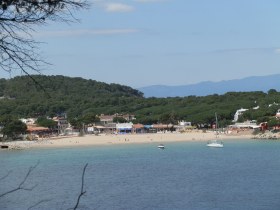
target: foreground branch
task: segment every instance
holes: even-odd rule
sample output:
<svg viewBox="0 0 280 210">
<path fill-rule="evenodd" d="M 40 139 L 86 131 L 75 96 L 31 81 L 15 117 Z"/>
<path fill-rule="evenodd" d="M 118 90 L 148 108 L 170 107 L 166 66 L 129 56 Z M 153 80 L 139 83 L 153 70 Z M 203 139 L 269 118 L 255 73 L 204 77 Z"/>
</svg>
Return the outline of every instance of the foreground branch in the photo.
<svg viewBox="0 0 280 210">
<path fill-rule="evenodd" d="M 78 208 L 81 197 L 87 192 L 85 191 L 84 190 L 84 181 L 85 171 L 88 165 L 88 163 L 84 166 L 83 170 L 82 179 L 81 191 L 78 197 L 75 207 L 72 209 L 76 210 Z"/>
<path fill-rule="evenodd" d="M 0 181 L 5 179 L 5 178 L 9 176 L 9 174 L 13 171 L 9 170 L 11 171 L 7 171 L 9 172 L 4 176 L 0 178 Z"/>
<path fill-rule="evenodd" d="M 38 45 L 41 44 L 33 39 L 32 34 L 34 32 L 34 28 L 40 25 L 44 25 L 49 21 L 53 21 L 70 22 L 74 20 L 77 21 L 72 14 L 74 12 L 80 9 L 88 8 L 88 4 L 86 0 L 8 0 L 0 0 L 0 69 L 9 72 L 19 70 L 28 75 L 32 72 L 39 73 L 42 67 L 47 64 L 41 57 L 41 54 L 38 50 Z"/>
<path fill-rule="evenodd" d="M 37 185 L 36 185 L 31 188 L 24 188 L 24 185 L 31 173 L 38 165 L 39 163 L 38 161 L 37 164 L 35 166 L 31 166 L 28 171 L 21 183 L 18 185 L 19 186 L 11 190 L 4 193 L 0 194 L 0 198 L 5 196 L 9 194 L 17 191 L 20 190 L 32 191 Z"/>
<path fill-rule="evenodd" d="M 42 203 L 48 202 L 52 200 L 50 199 L 44 199 L 46 200 L 42 200 L 38 202 L 27 209 L 29 210 L 41 204 Z"/>
</svg>

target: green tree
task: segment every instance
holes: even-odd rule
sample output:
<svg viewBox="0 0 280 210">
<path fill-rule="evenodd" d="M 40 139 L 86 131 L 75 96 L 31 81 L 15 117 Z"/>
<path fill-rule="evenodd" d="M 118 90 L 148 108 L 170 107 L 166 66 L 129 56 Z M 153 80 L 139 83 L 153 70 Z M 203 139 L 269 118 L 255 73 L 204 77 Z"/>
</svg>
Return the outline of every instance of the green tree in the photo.
<svg viewBox="0 0 280 210">
<path fill-rule="evenodd" d="M 128 121 L 122 117 L 114 117 L 113 120 L 113 122 L 118 123 L 125 123 Z"/>
<path fill-rule="evenodd" d="M 178 117 L 176 113 L 172 112 L 170 113 L 165 113 L 161 115 L 159 120 L 160 120 L 161 123 L 170 124 L 170 123 L 173 124 L 177 124 L 178 120 Z"/>
<path fill-rule="evenodd" d="M 244 119 L 243 115 L 241 115 L 238 117 L 238 121 L 236 122 L 243 123 L 245 121 L 245 117 Z"/>
<path fill-rule="evenodd" d="M 4 137 L 10 138 L 14 139 L 15 138 L 20 134 L 24 134 L 26 132 L 27 128 L 26 124 L 19 120 L 13 120 L 4 125 L 4 126 L 1 132 L 3 133 Z"/>
<path fill-rule="evenodd" d="M 69 120 L 69 121 L 71 125 L 72 126 L 76 128 L 81 129 L 83 127 L 83 123 L 81 118 L 73 118 Z"/>
<path fill-rule="evenodd" d="M 258 124 L 265 122 L 268 122 L 270 119 L 270 117 L 266 116 L 262 116 L 256 119 L 256 120 Z"/>
<path fill-rule="evenodd" d="M 272 89 L 268 90 L 268 92 L 269 96 L 270 95 L 278 93 L 277 92 L 277 90 L 275 89 Z"/>
<path fill-rule="evenodd" d="M 96 122 L 100 122 L 100 119 L 94 114 L 87 114 L 81 118 L 82 123 L 84 123 L 86 125 L 96 123 Z"/>
<path fill-rule="evenodd" d="M 45 117 L 40 117 L 36 120 L 36 124 L 40 126 L 51 128 L 55 128 L 53 127 L 57 126 L 57 122 L 53 121 L 55 120 L 48 119 Z"/>
<path fill-rule="evenodd" d="M 268 121 L 268 126 L 269 128 L 273 128 L 275 126 L 279 126 L 280 124 L 280 120 L 274 117 L 272 118 Z"/>
</svg>

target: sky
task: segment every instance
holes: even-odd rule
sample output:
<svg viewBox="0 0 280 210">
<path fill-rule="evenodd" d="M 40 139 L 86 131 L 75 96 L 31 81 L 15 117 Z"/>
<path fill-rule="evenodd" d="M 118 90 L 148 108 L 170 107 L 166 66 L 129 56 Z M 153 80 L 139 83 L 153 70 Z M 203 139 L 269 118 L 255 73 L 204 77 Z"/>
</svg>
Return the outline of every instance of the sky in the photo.
<svg viewBox="0 0 280 210">
<path fill-rule="evenodd" d="M 204 81 L 217 81 L 239 79 L 251 76 L 258 76 L 276 74 L 280 73 L 280 0 L 236 0 L 232 1 L 220 0 L 103 0 L 90 0 L 90 9 L 86 10 L 75 11 L 74 14 L 81 22 L 68 24 L 53 22 L 37 29 L 34 38 L 38 41 L 44 42 L 40 47 L 44 59 L 53 65 L 44 67 L 43 74 L 48 75 L 62 75 L 95 80 L 108 83 L 116 83 L 137 88 L 153 85 L 185 85 L 198 83 Z M 13 72 L 13 77 L 20 72 Z"/>
</svg>

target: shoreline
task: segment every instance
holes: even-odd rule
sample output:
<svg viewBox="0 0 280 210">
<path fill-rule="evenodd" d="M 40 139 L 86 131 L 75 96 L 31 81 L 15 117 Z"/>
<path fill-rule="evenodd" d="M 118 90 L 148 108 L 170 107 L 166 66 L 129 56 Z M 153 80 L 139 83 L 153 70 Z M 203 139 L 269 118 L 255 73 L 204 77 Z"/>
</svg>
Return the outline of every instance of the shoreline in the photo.
<svg viewBox="0 0 280 210">
<path fill-rule="evenodd" d="M 182 142 L 193 142 L 197 141 L 202 142 L 206 142 L 213 139 L 216 139 L 216 136 L 214 132 L 195 132 L 191 132 L 183 133 L 156 133 L 134 134 L 118 134 L 104 135 L 106 134 L 96 135 L 74 136 L 70 136 L 52 139 L 41 139 L 34 141 L 20 141 L 2 142 L 2 145 L 8 145 L 10 149 L 22 149 L 45 148 L 61 148 L 94 146 L 110 145 L 131 144 L 155 143 Z M 246 133 L 242 134 L 235 135 L 237 134 L 219 134 L 218 140 L 226 141 L 229 140 L 252 139 L 254 135 Z"/>
</svg>

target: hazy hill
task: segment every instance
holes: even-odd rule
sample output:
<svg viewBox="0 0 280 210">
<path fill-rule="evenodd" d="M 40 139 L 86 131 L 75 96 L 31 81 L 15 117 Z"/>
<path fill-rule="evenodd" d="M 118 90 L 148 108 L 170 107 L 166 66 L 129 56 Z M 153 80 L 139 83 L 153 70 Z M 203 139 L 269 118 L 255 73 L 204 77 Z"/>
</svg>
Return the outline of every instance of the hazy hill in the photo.
<svg viewBox="0 0 280 210">
<path fill-rule="evenodd" d="M 143 92 L 145 97 L 174 97 L 178 96 L 181 97 L 193 95 L 200 96 L 205 96 L 213 94 L 223 94 L 227 92 L 240 92 L 261 91 L 266 92 L 271 89 L 276 89 L 278 92 L 280 89 L 280 74 L 275 75 L 246 77 L 248 78 L 216 82 L 203 82 L 195 84 L 179 86 L 174 86 L 156 85 L 144 87 L 137 89 L 142 92 Z"/>
</svg>

